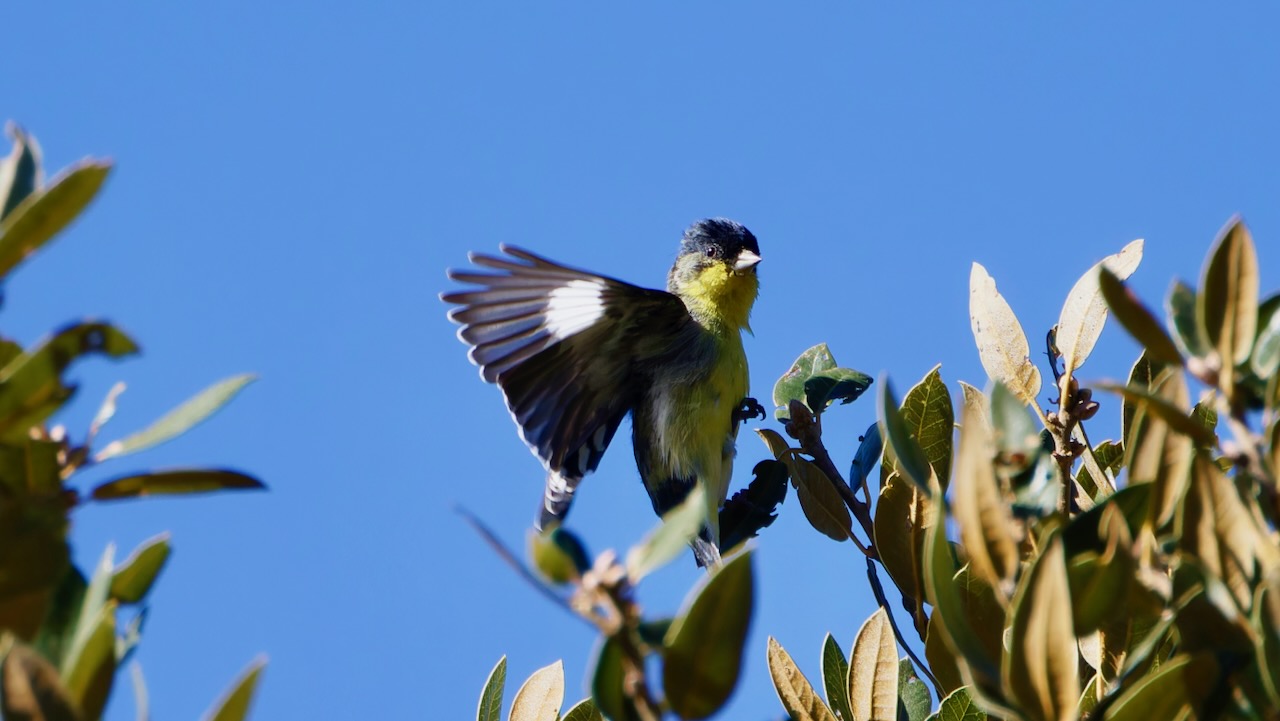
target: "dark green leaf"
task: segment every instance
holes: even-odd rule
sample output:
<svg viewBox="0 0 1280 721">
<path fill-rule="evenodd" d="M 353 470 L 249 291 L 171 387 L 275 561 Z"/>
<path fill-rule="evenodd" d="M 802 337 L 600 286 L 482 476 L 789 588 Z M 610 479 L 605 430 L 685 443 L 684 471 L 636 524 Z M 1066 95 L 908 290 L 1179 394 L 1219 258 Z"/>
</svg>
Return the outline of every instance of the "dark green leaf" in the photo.
<svg viewBox="0 0 1280 721">
<path fill-rule="evenodd" d="M 840 543 L 852 536 L 852 520 L 849 511 L 840 494 L 833 485 L 833 481 L 815 464 L 802 458 L 795 458 L 791 464 L 791 474 L 797 490 L 797 496 L 803 513 L 814 529 Z"/>
<path fill-rule="evenodd" d="M 9 155 L 0 163 L 0 221 L 9 215 L 20 202 L 33 192 L 43 182 L 41 171 L 41 155 L 40 148 L 34 137 L 27 134 L 22 128 L 11 122 L 6 127 L 7 134 L 13 139 L 13 147 Z"/>
<path fill-rule="evenodd" d="M 604 637 L 601 641 L 589 672 L 591 680 L 591 695 L 600 711 L 612 721 L 636 721 L 640 718 L 632 702 L 627 698 L 624 688 L 625 672 L 623 664 L 624 658 L 621 646 L 615 637 Z"/>
<path fill-rule="evenodd" d="M 501 721 L 501 712 L 506 678 L 507 660 L 505 654 L 499 660 L 490 673 L 481 692 L 477 714 L 477 721 Z"/>
<path fill-rule="evenodd" d="M 703 719 L 719 710 L 736 686 L 741 669 L 742 652 L 753 611 L 754 590 L 752 564 L 752 553 L 748 551 L 733 558 L 712 574 L 703 587 L 697 590 L 670 630 L 663 665 L 663 684 L 670 707 L 684 719 Z"/>
<path fill-rule="evenodd" d="M 109 596 L 124 604 L 132 604 L 141 602 L 153 585 L 169 556 L 170 552 L 169 534 L 165 532 L 146 541 L 141 545 L 122 563 L 115 570 L 111 581 Z"/>
<path fill-rule="evenodd" d="M 848 484 L 853 491 L 859 490 L 882 455 L 883 445 L 878 423 L 874 423 L 864 432 L 859 446 L 851 463 L 848 479 Z"/>
<path fill-rule="evenodd" d="M 756 464 L 753 470 L 754 479 L 746 487 L 738 491 L 724 503 L 719 515 L 721 546 L 726 552 L 757 535 L 760 530 L 771 525 L 776 518 L 776 509 L 785 499 L 787 491 L 788 471 L 785 463 L 774 460 L 765 460 Z"/>
<path fill-rule="evenodd" d="M 853 719 L 848 692 L 848 663 L 838 644 L 829 632 L 824 639 L 821 666 L 824 688 L 828 706 L 842 719 Z"/>
<path fill-rule="evenodd" d="M 242 374 L 221 381 L 203 390 L 156 421 L 144 430 L 109 444 L 98 453 L 96 460 L 100 461 L 133 453 L 159 445 L 180 435 L 207 419 L 231 401 L 243 388 L 257 378 L 251 374 Z"/>
<path fill-rule="evenodd" d="M 816 413 L 820 413 L 837 400 L 846 405 L 857 399 L 872 383 L 873 379 L 865 373 L 846 368 L 836 368 L 811 375 L 804 383 L 804 395 L 807 406 Z"/>
<path fill-rule="evenodd" d="M 1193 656 L 1184 654 L 1161 666 L 1158 671 L 1144 676 L 1126 690 L 1106 709 L 1101 718 L 1105 721 L 1149 721 L 1153 719 L 1168 719 L 1185 718 L 1188 713 L 1194 718 L 1198 708 L 1217 682 L 1220 667 L 1211 653 L 1203 652 Z"/>
<path fill-rule="evenodd" d="M 1136 444 L 1135 429 L 1134 421 L 1141 399 L 1135 397 L 1123 396 L 1122 401 L 1122 428 L 1120 443 L 1123 448 L 1131 447 Z M 1154 369 L 1144 351 L 1139 357 L 1132 367 L 1126 383 L 1127 387 L 1142 390 L 1148 390 L 1158 369 Z"/>
<path fill-rule="evenodd" d="M 252 662 L 248 668 L 240 675 L 229 690 L 215 704 L 204 717 L 211 721 L 243 721 L 247 716 L 259 678 L 266 664 L 266 657 L 260 656 Z"/>
<path fill-rule="evenodd" d="M 902 658 L 899 663 L 898 684 L 897 692 L 899 701 L 898 717 L 899 721 L 926 721 L 931 709 L 931 698 L 929 690 L 925 684 L 916 674 L 911 662 L 908 658 Z"/>
<path fill-rule="evenodd" d="M 915 439 L 935 474 L 943 491 L 947 488 L 950 477 L 952 454 L 952 441 L 955 419 L 949 390 L 941 378 L 939 365 L 933 368 L 923 379 L 908 391 L 901 404 L 901 417 L 909 432 Z"/>
<path fill-rule="evenodd" d="M 94 488 L 91 495 L 96 500 L 102 501 L 158 495 L 178 495 L 204 493 L 227 490 L 248 490 L 265 489 L 265 485 L 255 478 L 239 472 L 225 469 L 177 469 L 119 477 Z"/>
<path fill-rule="evenodd" d="M 591 698 L 585 698 L 569 709 L 562 717 L 561 721 L 605 721 L 604 717 L 594 703 Z"/>
<path fill-rule="evenodd" d="M 784 420 L 789 418 L 788 406 L 791 400 L 805 399 L 805 382 L 816 374 L 836 369 L 836 362 L 826 343 L 820 343 L 807 350 L 798 357 L 791 367 L 776 383 L 773 390 L 773 402 L 778 407 L 775 413 L 778 419 Z"/>
<path fill-rule="evenodd" d="M 64 170 L 47 185 L 31 193 L 0 221 L 0 278 L 6 276 L 14 267 L 71 223 L 88 205 L 96 195 L 111 169 L 111 162 L 86 159 Z"/>
<path fill-rule="evenodd" d="M 1067 569 L 1072 601 L 1073 624 L 1077 634 L 1082 636 L 1091 633 L 1105 623 L 1131 610 L 1128 600 L 1131 587 L 1137 571 L 1131 548 L 1132 542 L 1128 528 L 1117 506 L 1108 505 L 1100 527 L 1106 535 L 1099 541 L 1103 547 L 1101 552 L 1090 551 L 1070 558 Z"/>
<path fill-rule="evenodd" d="M 1216 437 L 1212 431 L 1207 430 L 1201 422 L 1191 418 L 1188 410 L 1179 408 L 1150 390 L 1133 388 L 1103 381 L 1094 387 L 1120 394 L 1127 398 L 1146 404 L 1150 412 L 1155 414 L 1168 423 L 1171 428 L 1189 436 L 1198 446 L 1211 447 L 1216 444 Z"/>
<path fill-rule="evenodd" d="M 881 432 L 888 448 L 892 450 L 894 462 L 904 478 L 912 482 L 926 494 L 930 493 L 929 488 L 932 468 L 899 407 L 891 382 L 887 376 L 883 380 L 879 397 L 879 420 Z"/>
<path fill-rule="evenodd" d="M 1174 338 L 1181 352 L 1189 357 L 1206 358 L 1210 349 L 1196 315 L 1196 309 L 1198 302 L 1195 290 L 1181 281 L 1175 281 L 1171 287 L 1165 303 L 1165 307 L 1174 331 Z"/>
<path fill-rule="evenodd" d="M 1146 516 L 1151 489 L 1148 483 L 1124 487 L 1090 510 L 1074 517 L 1064 530 L 1062 536 L 1067 555 L 1071 557 L 1091 550 L 1100 553 L 1105 546 L 1100 539 L 1104 538 L 1105 532 L 1101 526 L 1102 516 L 1107 508 L 1112 507 L 1118 509 L 1125 521 L 1131 537 L 1137 534 Z"/>
<path fill-rule="evenodd" d="M 1100 270 L 1099 279 L 1100 287 L 1112 312 L 1124 328 L 1143 346 L 1148 357 L 1155 363 L 1181 365 L 1182 359 L 1177 348 L 1153 315 L 1120 279 L 1104 267 Z"/>
<path fill-rule="evenodd" d="M 669 631 L 674 619 L 667 617 L 653 620 L 643 620 L 638 624 L 637 632 L 642 642 L 656 648 L 660 648 L 664 645 L 666 636 Z"/>
<path fill-rule="evenodd" d="M 83 575 L 74 566 L 68 565 L 64 577 L 57 587 L 35 641 L 35 646 L 42 656 L 56 665 L 61 663 L 72 642 L 88 585 Z"/>
</svg>

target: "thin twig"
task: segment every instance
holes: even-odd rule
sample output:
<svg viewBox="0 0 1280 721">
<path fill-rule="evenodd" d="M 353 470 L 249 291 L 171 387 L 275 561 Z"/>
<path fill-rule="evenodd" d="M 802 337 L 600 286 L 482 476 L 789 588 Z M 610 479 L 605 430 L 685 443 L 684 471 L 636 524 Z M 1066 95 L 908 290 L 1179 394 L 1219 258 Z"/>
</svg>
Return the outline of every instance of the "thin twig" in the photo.
<svg viewBox="0 0 1280 721">
<path fill-rule="evenodd" d="M 548 599 L 575 617 L 587 621 L 573 609 L 567 598 L 555 592 L 534 575 L 502 542 L 482 521 L 468 510 L 460 505 L 455 505 L 454 509 L 483 539 L 498 555 L 505 562 L 511 567 L 527 582 Z"/>
<path fill-rule="evenodd" d="M 878 577 L 874 562 L 868 557 L 867 562 L 867 575 L 877 602 L 885 611 L 897 641 L 918 668 L 929 680 L 934 687 L 939 700 L 945 697 L 946 693 L 938 680 L 931 672 L 927 665 L 922 662 L 907 643 L 895 619 Z"/>
</svg>

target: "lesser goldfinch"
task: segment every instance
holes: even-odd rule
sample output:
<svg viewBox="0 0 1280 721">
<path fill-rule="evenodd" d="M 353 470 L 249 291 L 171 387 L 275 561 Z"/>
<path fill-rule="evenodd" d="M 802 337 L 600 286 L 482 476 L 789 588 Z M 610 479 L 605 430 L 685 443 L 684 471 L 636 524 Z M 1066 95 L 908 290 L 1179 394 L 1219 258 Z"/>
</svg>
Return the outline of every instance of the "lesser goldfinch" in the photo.
<svg viewBox="0 0 1280 721">
<path fill-rule="evenodd" d="M 460 305 L 449 313 L 483 379 L 500 387 L 523 440 L 548 469 L 545 492 L 536 526 L 545 531 L 563 521 L 582 477 L 595 470 L 624 416 L 632 413 L 634 458 L 655 512 L 660 516 L 681 502 L 700 479 L 707 492 L 707 523 L 692 545 L 698 565 L 711 567 L 719 562 L 718 510 L 728 491 L 738 427 L 743 420 L 764 411 L 748 394 L 748 366 L 741 338 L 758 292 L 757 264 L 761 261 L 756 237 L 741 224 L 721 217 L 697 221 L 684 232 L 678 256 L 668 275 L 667 291 L 646 289 L 594 273 L 567 267 L 514 246 L 500 246 L 506 257 L 470 254 L 472 264 L 497 273 L 450 270 L 449 278 L 478 287 L 441 295 L 443 301 Z"/>
</svg>

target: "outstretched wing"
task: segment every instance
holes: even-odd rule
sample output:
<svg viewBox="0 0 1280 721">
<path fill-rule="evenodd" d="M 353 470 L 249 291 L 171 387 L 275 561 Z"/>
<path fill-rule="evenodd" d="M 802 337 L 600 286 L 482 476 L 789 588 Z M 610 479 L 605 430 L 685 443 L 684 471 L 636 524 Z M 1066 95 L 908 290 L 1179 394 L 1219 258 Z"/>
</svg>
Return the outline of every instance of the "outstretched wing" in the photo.
<svg viewBox="0 0 1280 721">
<path fill-rule="evenodd" d="M 562 519 L 583 476 L 594 471 L 621 421 L 641 393 L 633 369 L 638 356 L 652 354 L 654 339 L 641 337 L 641 323 L 652 332 L 677 334 L 689 318 L 682 302 L 670 293 L 640 288 L 620 281 L 563 266 L 524 250 L 503 245 L 504 257 L 472 254 L 471 263 L 492 272 L 449 271 L 452 279 L 478 287 L 442 295 L 443 301 L 459 305 L 448 316 L 462 325 L 458 337 L 470 346 L 469 358 L 480 367 L 482 379 L 499 385 L 522 438 L 550 471 L 540 524 Z"/>
</svg>

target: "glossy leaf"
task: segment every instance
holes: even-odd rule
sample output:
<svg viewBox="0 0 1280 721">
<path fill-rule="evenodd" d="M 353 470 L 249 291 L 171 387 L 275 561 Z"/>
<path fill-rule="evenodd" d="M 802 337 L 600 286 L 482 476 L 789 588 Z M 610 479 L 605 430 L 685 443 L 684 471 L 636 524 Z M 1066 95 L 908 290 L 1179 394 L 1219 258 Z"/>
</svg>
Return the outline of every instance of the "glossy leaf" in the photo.
<svg viewBox="0 0 1280 721">
<path fill-rule="evenodd" d="M 93 499 L 101 501 L 161 495 L 184 495 L 229 490 L 257 490 L 266 488 L 262 482 L 249 475 L 226 469 L 174 469 L 119 477 L 106 482 L 94 488 L 91 494 Z"/>
<path fill-rule="evenodd" d="M 932 467 L 900 408 L 890 380 L 886 376 L 882 382 L 878 400 L 880 430 L 886 446 L 886 459 L 892 458 L 893 463 L 904 478 L 910 481 L 927 494 L 930 493 L 929 486 L 932 475 Z"/>
<path fill-rule="evenodd" d="M 1004 383 L 1027 405 L 1035 404 L 1041 385 L 1040 372 L 1029 356 L 1029 346 L 1025 333 L 1009 305 L 996 289 L 995 281 L 980 264 L 974 263 L 971 269 L 969 306 L 971 325 L 983 367 L 991 379 Z"/>
<path fill-rule="evenodd" d="M 1107 257 L 1093 266 L 1078 280 L 1069 293 L 1060 314 L 1057 326 L 1056 343 L 1062 354 L 1067 375 L 1073 374 L 1076 369 L 1082 366 L 1092 351 L 1103 329 L 1107 313 L 1107 304 L 1099 286 L 1098 273 L 1100 268 L 1105 267 L 1121 280 L 1127 279 L 1136 269 L 1143 257 L 1143 240 L 1137 239 L 1128 244 L 1118 253 Z"/>
<path fill-rule="evenodd" d="M 773 684 L 783 707 L 794 721 L 837 721 L 835 716 L 816 694 L 811 685 L 786 651 L 771 635 L 768 639 L 767 656 L 768 666 Z"/>
<path fill-rule="evenodd" d="M 813 413 L 821 414 L 829 404 L 838 400 L 848 404 L 861 395 L 872 382 L 871 377 L 855 370 L 838 367 L 826 343 L 821 343 L 805 351 L 775 385 L 773 392 L 773 401 L 778 408 L 774 413 L 779 420 L 789 419 L 788 406 L 791 400 L 803 400 Z"/>
<path fill-rule="evenodd" d="M 0 717 L 7 719 L 42 719 L 46 721 L 77 721 L 79 717 L 74 702 L 69 696 L 53 666 L 32 649 L 15 641 L 11 634 L 6 633 L 0 640 L 0 680 L 3 686 L 3 692 L 0 696 Z"/>
<path fill-rule="evenodd" d="M 1185 718 L 1184 714 L 1195 714 L 1197 709 L 1215 683 L 1219 672 L 1217 662 L 1211 653 L 1206 652 L 1193 655 L 1181 655 L 1174 660 L 1161 666 L 1158 671 L 1144 676 L 1125 691 L 1101 716 L 1102 721 L 1148 721 L 1152 719 L 1168 719 Z"/>
<path fill-rule="evenodd" d="M 101 461 L 133 453 L 159 445 L 180 435 L 206 420 L 227 404 L 246 386 L 256 380 L 256 375 L 243 374 L 222 380 L 208 387 L 169 412 L 144 430 L 108 444 L 97 455 L 96 460 Z"/>
<path fill-rule="evenodd" d="M 507 663 L 507 658 L 504 654 L 491 671 L 485 683 L 480 696 L 477 712 L 477 721 L 500 721 L 501 711 L 506 679 Z"/>
<path fill-rule="evenodd" d="M 1104 267 L 1099 272 L 1099 286 L 1110 309 L 1120 323 L 1145 349 L 1145 353 L 1152 363 L 1181 365 L 1183 361 L 1177 347 L 1153 314 L 1121 280 Z"/>
<path fill-rule="evenodd" d="M 726 702 L 737 683 L 741 670 L 742 654 L 753 611 L 754 590 L 752 553 L 748 551 L 731 559 L 711 575 L 700 589 L 694 591 L 669 632 L 663 667 L 663 686 L 672 709 L 684 719 L 702 719 L 716 712 Z"/>
<path fill-rule="evenodd" d="M 909 390 L 903 400 L 900 410 L 902 419 L 909 432 L 915 439 L 944 491 L 948 486 L 951 470 L 952 446 L 955 418 L 949 391 L 940 374 L 940 365 L 933 368 L 923 379 Z"/>
<path fill-rule="evenodd" d="M 849 664 L 835 639 L 828 633 L 824 640 L 821 665 L 824 688 L 828 706 L 842 719 L 854 719 L 849 696 Z"/>
<path fill-rule="evenodd" d="M 165 532 L 146 541 L 136 549 L 126 560 L 116 567 L 111 581 L 109 593 L 110 597 L 123 604 L 139 603 L 146 596 L 162 569 L 170 554 L 169 532 Z"/>
<path fill-rule="evenodd" d="M 557 721 L 563 701 L 564 691 L 563 665 L 561 661 L 557 661 L 536 671 L 528 678 L 515 695 L 509 717 L 509 721 Z"/>
<path fill-rule="evenodd" d="M 1072 610 L 1062 542 L 1059 534 L 1054 533 L 1049 539 L 1042 539 L 1043 549 L 1021 580 L 1010 607 L 1011 648 L 1004 658 L 1002 675 L 1018 706 L 1031 721 L 1049 721 L 1075 718 L 1080 690 L 1077 644 L 1072 622 Z"/>
<path fill-rule="evenodd" d="M 241 674 L 227 691 L 204 716 L 204 721 L 244 721 L 247 717 L 259 680 L 267 662 L 265 656 L 258 656 Z"/>
<path fill-rule="evenodd" d="M 1013 579 L 1018 569 L 1019 553 L 1011 532 L 1013 518 L 1002 495 L 992 465 L 992 454 L 986 427 L 970 408 L 966 408 L 962 427 L 953 496 L 953 509 L 963 544 L 969 554 L 970 566 L 975 574 L 998 592 L 1002 603 L 1007 601 L 1013 590 Z"/>
<path fill-rule="evenodd" d="M 833 483 L 816 464 L 801 458 L 795 458 L 791 465 L 792 477 L 797 489 L 797 497 L 804 515 L 814 529 L 836 541 L 845 541 L 852 536 L 852 521 L 850 513 L 839 492 L 834 488 Z"/>
<path fill-rule="evenodd" d="M 31 193 L 0 221 L 0 278 L 6 276 L 13 268 L 70 224 L 93 200 L 111 169 L 111 162 L 87 159 L 68 167 L 46 185 Z"/>
<path fill-rule="evenodd" d="M 883 607 L 879 609 L 863 624 L 855 640 L 850 660 L 848 676 L 848 697 L 855 721 L 893 721 L 897 717 L 898 658 L 896 641 L 887 615 Z"/>
<path fill-rule="evenodd" d="M 1250 233 L 1241 218 L 1231 218 L 1223 228 L 1210 251 L 1207 263 L 1202 275 L 1200 292 L 1197 298 L 1197 317 L 1210 347 L 1214 349 L 1222 360 L 1220 374 L 1220 387 L 1231 393 L 1233 366 L 1247 361 L 1256 335 L 1256 329 L 1259 282 L 1256 252 Z"/>
<path fill-rule="evenodd" d="M 680 555 L 706 522 L 706 509 L 705 488 L 699 481 L 680 504 L 668 512 L 646 538 L 627 552 L 626 562 L 628 577 L 635 583 Z"/>
<path fill-rule="evenodd" d="M 1173 332 L 1173 337 L 1181 353 L 1188 357 L 1204 358 L 1208 356 L 1210 348 L 1197 318 L 1196 309 L 1198 303 L 1196 291 L 1181 281 L 1175 281 L 1172 285 L 1165 302 L 1165 307 Z"/>
<path fill-rule="evenodd" d="M 6 133 L 13 140 L 13 146 L 9 155 L 0 162 L 0 221 L 10 214 L 18 204 L 38 188 L 43 182 L 41 167 L 41 153 L 39 145 L 35 139 L 11 121 L 6 127 Z"/>
<path fill-rule="evenodd" d="M 970 695 L 968 687 L 955 690 L 942 700 L 937 713 L 931 718 L 937 721 L 987 721 L 988 717 L 977 704 Z"/>
</svg>

